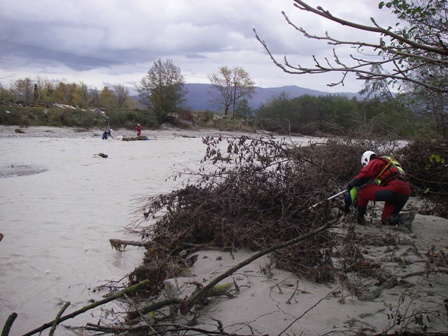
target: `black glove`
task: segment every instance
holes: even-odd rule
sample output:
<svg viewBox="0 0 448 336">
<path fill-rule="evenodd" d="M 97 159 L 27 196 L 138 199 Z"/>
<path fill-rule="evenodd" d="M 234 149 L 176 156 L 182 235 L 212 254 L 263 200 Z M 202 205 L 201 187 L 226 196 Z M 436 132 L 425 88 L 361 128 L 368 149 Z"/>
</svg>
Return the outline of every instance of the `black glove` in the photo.
<svg viewBox="0 0 448 336">
<path fill-rule="evenodd" d="M 350 191 L 354 186 L 352 181 L 350 181 L 347 186 L 346 188 L 349 193 Z"/>
<path fill-rule="evenodd" d="M 342 211 L 346 214 L 348 214 L 350 211 L 350 206 L 352 205 L 352 201 L 351 197 L 350 192 L 347 192 L 347 193 L 344 198 L 344 206 L 342 206 Z"/>
</svg>

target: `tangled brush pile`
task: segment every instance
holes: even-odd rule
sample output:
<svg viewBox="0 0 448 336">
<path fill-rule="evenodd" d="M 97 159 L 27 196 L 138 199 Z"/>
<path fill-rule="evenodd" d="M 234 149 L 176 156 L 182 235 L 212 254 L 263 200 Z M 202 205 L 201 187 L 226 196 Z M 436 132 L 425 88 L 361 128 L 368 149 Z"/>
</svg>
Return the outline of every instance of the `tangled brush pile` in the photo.
<svg viewBox="0 0 448 336">
<path fill-rule="evenodd" d="M 305 146 L 298 145 L 286 138 L 280 141 L 272 138 L 251 138 L 245 136 L 235 139 L 228 139 L 207 137 L 202 140 L 206 146 L 206 153 L 198 172 L 181 172 L 176 178 L 186 174 L 194 176 L 184 188 L 142 200 L 143 206 L 137 210 L 143 220 L 152 220 L 145 234 L 151 241 L 143 263 L 130 276 L 132 284 L 144 279 L 152 279 L 151 292 L 157 292 L 160 282 L 167 278 L 179 276 L 188 265 L 180 255 L 202 248 L 211 247 L 231 250 L 243 248 L 258 250 L 286 241 L 310 231 L 340 215 L 338 202 L 322 202 L 327 198 L 344 189 L 347 182 L 356 174 L 360 167 L 359 158 L 366 147 L 376 149 L 371 142 L 356 140 L 330 140 Z M 328 230 L 300 244 L 273 253 L 272 257 L 277 267 L 290 271 L 301 277 L 318 282 L 332 281 L 334 277 L 331 267 L 333 236 Z"/>
</svg>

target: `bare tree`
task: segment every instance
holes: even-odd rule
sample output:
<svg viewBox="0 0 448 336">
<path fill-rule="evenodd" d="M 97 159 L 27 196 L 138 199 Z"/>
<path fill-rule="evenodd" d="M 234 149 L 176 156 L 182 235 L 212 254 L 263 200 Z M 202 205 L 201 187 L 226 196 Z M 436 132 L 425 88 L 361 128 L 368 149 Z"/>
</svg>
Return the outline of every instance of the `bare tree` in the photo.
<svg viewBox="0 0 448 336">
<path fill-rule="evenodd" d="M 115 92 L 117 103 L 118 108 L 124 108 L 126 105 L 128 98 L 129 94 L 129 90 L 124 86 L 118 84 L 113 86 Z"/>
<path fill-rule="evenodd" d="M 294 0 L 294 6 L 298 9 L 359 31 L 370 32 L 378 34 L 378 42 L 374 43 L 352 40 L 340 40 L 327 33 L 320 35 L 314 35 L 293 23 L 283 11 L 282 14 L 289 25 L 307 38 L 323 41 L 333 46 L 348 46 L 357 50 L 357 55 L 351 54 L 349 62 L 343 62 L 334 48 L 332 60 L 328 58 L 320 60 L 313 55 L 314 67 L 305 67 L 289 61 L 285 55 L 282 62 L 276 58 L 254 28 L 256 37 L 266 50 L 274 63 L 285 72 L 293 74 L 319 74 L 333 72 L 341 73 L 342 77 L 340 81 L 328 84 L 330 86 L 343 85 L 347 74 L 354 73 L 359 80 L 381 80 L 386 79 L 390 82 L 405 82 L 434 91 L 448 93 L 448 75 L 446 68 L 448 64 L 447 23 L 447 0 L 392 0 L 388 2 L 380 2 L 379 7 L 392 8 L 398 19 L 408 23 L 403 27 L 398 22 L 395 28 L 390 27 L 384 28 L 379 26 L 373 18 L 371 18 L 372 25 L 362 25 L 334 16 L 328 11 L 319 6 L 313 7 L 300 0 Z M 388 73 L 372 71 L 381 67 L 391 69 Z M 377 55 L 374 59 L 367 56 L 372 54 Z"/>
<path fill-rule="evenodd" d="M 212 101 L 223 107 L 224 111 L 224 115 L 228 115 L 230 109 L 232 106 L 232 118 L 234 115 L 237 104 L 243 99 L 251 97 L 254 92 L 254 82 L 251 78 L 248 72 L 246 72 L 242 67 L 234 67 L 231 69 L 226 66 L 221 66 L 217 74 L 213 74 L 208 76 L 213 88 L 208 94 L 212 97 Z"/>
<path fill-rule="evenodd" d="M 26 77 L 28 78 L 20 79 L 16 80 L 13 84 L 11 90 L 14 95 L 16 98 L 16 100 L 21 100 L 27 103 L 31 102 L 31 101 L 33 97 L 33 84 L 30 78 Z"/>
</svg>

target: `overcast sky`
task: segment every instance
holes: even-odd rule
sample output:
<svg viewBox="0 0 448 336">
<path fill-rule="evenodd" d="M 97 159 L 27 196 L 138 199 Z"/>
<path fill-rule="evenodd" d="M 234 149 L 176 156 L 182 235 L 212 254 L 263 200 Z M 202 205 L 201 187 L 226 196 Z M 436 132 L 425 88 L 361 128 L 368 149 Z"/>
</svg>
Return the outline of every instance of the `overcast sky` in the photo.
<svg viewBox="0 0 448 336">
<path fill-rule="evenodd" d="M 332 46 L 305 38 L 288 25 L 281 13 L 283 10 L 295 24 L 317 34 L 324 34 L 326 30 L 335 37 L 346 39 L 365 40 L 367 35 L 320 20 L 317 16 L 295 9 L 293 0 L 95 0 L 0 0 L 0 83 L 7 87 L 18 78 L 53 80 L 68 82 L 83 82 L 89 86 L 101 89 L 105 86 L 120 84 L 131 88 L 142 79 L 157 59 L 170 59 L 179 67 L 187 83 L 209 83 L 208 75 L 218 72 L 220 66 L 238 66 L 247 70 L 258 87 L 274 87 L 293 85 L 328 92 L 358 92 L 363 84 L 352 77 L 347 79 L 345 87 L 329 88 L 327 84 L 340 78 L 333 75 L 295 75 L 287 74 L 273 64 L 265 50 L 255 37 L 254 28 L 272 51 L 280 60 L 286 55 L 292 64 L 312 65 L 312 54 L 320 58 L 332 56 Z M 378 10 L 378 0 L 308 0 L 308 4 L 329 10 L 332 14 L 359 23 L 370 24 L 370 17 L 374 17 L 381 25 L 393 24 L 395 20 L 388 9 Z M 346 48 L 340 54 L 345 57 L 354 51 Z"/>
</svg>

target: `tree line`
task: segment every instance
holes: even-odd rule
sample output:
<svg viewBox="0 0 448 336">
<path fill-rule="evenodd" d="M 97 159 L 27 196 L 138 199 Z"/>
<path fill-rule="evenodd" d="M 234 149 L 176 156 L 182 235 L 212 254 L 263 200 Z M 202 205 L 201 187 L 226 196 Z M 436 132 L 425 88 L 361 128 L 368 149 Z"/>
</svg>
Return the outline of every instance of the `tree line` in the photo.
<svg viewBox="0 0 448 336">
<path fill-rule="evenodd" d="M 286 134 L 323 135 L 342 135 L 355 134 L 362 137 L 379 136 L 391 139 L 413 139 L 428 136 L 434 136 L 438 135 L 446 137 L 447 125 L 443 123 L 437 123 L 438 111 L 434 114 L 421 106 L 416 106 L 413 102 L 416 96 L 407 94 L 400 94 L 388 97 L 376 96 L 365 99 L 350 98 L 341 95 L 313 96 L 306 95 L 290 99 L 285 92 L 273 98 L 270 103 L 260 107 L 253 112 L 259 127 L 271 131 Z"/>
<path fill-rule="evenodd" d="M 104 86 L 102 90 L 94 89 L 89 88 L 84 82 L 74 83 L 57 82 L 38 78 L 36 80 L 26 77 L 15 81 L 11 84 L 9 89 L 0 86 L 0 99 L 3 101 L 15 101 L 28 105 L 33 103 L 38 104 L 45 104 L 56 103 L 71 105 L 82 108 L 91 107 L 89 106 L 104 108 L 120 108 L 133 107 L 132 100 L 129 99 L 129 89 L 122 85 L 118 84 L 112 87 Z"/>
<path fill-rule="evenodd" d="M 341 95 L 313 96 L 307 95 L 291 98 L 285 92 L 272 97 L 270 101 L 257 108 L 251 108 L 246 95 L 241 95 L 242 99 L 236 99 L 231 96 L 237 92 L 222 84 L 219 90 L 209 93 L 211 98 L 221 102 L 223 113 L 227 108 L 227 117 L 257 128 L 282 134 L 327 135 L 357 134 L 367 137 L 372 135 L 393 138 L 411 139 L 434 134 L 447 138 L 447 124 L 443 122 L 444 114 L 443 94 L 419 92 L 393 94 L 380 85 L 366 85 L 362 92 L 367 98 L 351 98 Z M 128 90 L 119 84 L 111 88 L 105 87 L 101 91 L 89 90 L 85 84 L 47 83 L 43 82 L 35 83 L 26 78 L 15 82 L 16 86 L 2 95 L 3 102 L 14 93 L 17 100 L 34 104 L 55 102 L 76 106 L 82 108 L 93 107 L 106 110 L 109 117 L 108 121 L 116 127 L 132 127 L 137 122 L 152 128 L 167 120 L 169 113 L 183 109 L 186 91 L 183 84 L 152 86 L 147 78 L 142 79 L 140 90 L 140 105 L 133 99 L 129 98 Z M 74 116 L 64 115 L 64 121 L 77 120 Z M 222 66 L 221 70 L 228 74 L 232 69 Z M 241 87 L 241 91 L 252 93 L 249 87 Z M 88 127 L 90 118 L 81 124 Z"/>
<path fill-rule="evenodd" d="M 105 109 L 146 108 L 155 114 L 159 122 L 163 122 L 170 114 L 186 109 L 185 102 L 185 97 L 188 92 L 185 86 L 185 81 L 180 68 L 169 59 L 165 60 L 158 59 L 138 83 L 135 88 L 139 96 L 138 102 L 130 98 L 128 88 L 119 84 L 113 85 L 112 87 L 104 86 L 102 90 L 90 89 L 84 82 L 76 83 L 55 82 L 39 79 L 33 81 L 29 78 L 19 79 L 13 82 L 8 90 L 0 85 L 0 100 L 21 102 L 27 105 L 34 104 L 43 104 L 58 103 L 76 106 L 80 108 L 93 107 Z M 225 66 L 221 66 L 218 73 L 209 75 L 213 90 L 209 91 L 210 101 L 222 107 L 223 112 L 225 116 L 230 115 L 234 118 L 237 107 L 243 99 L 251 97 L 255 89 L 255 82 L 251 79 L 250 74 L 240 67 L 236 66 L 232 68 Z"/>
</svg>

